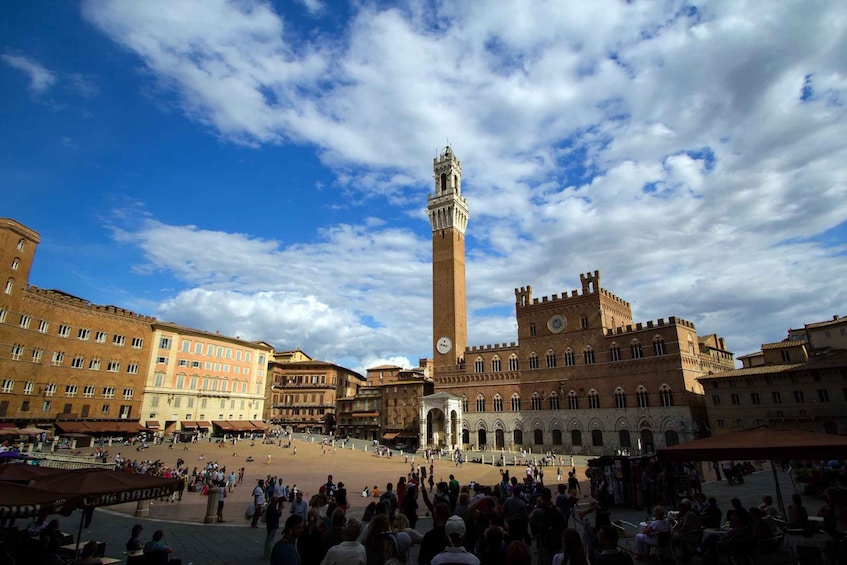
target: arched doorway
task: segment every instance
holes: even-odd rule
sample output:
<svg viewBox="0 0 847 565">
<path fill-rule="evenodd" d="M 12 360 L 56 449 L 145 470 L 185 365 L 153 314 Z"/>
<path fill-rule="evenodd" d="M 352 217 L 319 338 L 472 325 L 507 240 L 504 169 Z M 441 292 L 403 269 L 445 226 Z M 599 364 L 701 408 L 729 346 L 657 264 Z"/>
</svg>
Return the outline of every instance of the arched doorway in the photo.
<svg viewBox="0 0 847 565">
<path fill-rule="evenodd" d="M 521 429 L 517 429 L 513 431 L 513 442 L 515 446 L 519 446 L 523 445 L 523 436 L 522 431 Z"/>
<path fill-rule="evenodd" d="M 446 440 L 445 415 L 443 411 L 433 407 L 427 414 L 426 433 L 426 444 L 439 446 L 443 445 Z"/>
<path fill-rule="evenodd" d="M 562 431 L 558 429 L 554 429 L 553 431 L 552 429 L 552 442 L 554 446 L 560 446 L 563 444 Z"/>
<path fill-rule="evenodd" d="M 469 435 L 469 431 L 467 428 L 463 428 L 462 431 L 462 445 L 466 445 L 470 443 Z"/>
<path fill-rule="evenodd" d="M 623 429 L 619 431 L 619 443 L 621 448 L 630 448 L 631 444 L 630 431 Z"/>
<path fill-rule="evenodd" d="M 534 439 L 534 443 L 536 446 L 543 445 L 543 431 L 540 429 L 535 429 L 533 432 Z"/>
<path fill-rule="evenodd" d="M 504 430 L 499 428 L 495 430 L 495 445 L 496 449 L 504 449 L 505 445 L 504 434 Z"/>
<path fill-rule="evenodd" d="M 679 438 L 678 433 L 674 430 L 667 430 L 665 433 L 665 442 L 667 447 L 675 446 L 679 444 Z"/>
<path fill-rule="evenodd" d="M 477 449 L 482 450 L 486 448 L 487 442 L 487 433 L 485 429 L 479 429 L 477 433 L 478 434 Z"/>
</svg>

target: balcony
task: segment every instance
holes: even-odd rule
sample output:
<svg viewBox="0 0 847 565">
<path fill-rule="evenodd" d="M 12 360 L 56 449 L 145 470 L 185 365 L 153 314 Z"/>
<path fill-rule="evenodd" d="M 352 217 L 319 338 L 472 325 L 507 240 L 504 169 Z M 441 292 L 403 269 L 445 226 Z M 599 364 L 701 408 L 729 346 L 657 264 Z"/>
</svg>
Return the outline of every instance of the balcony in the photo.
<svg viewBox="0 0 847 565">
<path fill-rule="evenodd" d="M 272 385 L 272 390 L 276 390 L 280 391 L 285 390 L 295 389 L 299 390 L 306 389 L 335 390 L 336 385 L 328 383 L 283 383 L 285 384 L 276 383 Z"/>
</svg>

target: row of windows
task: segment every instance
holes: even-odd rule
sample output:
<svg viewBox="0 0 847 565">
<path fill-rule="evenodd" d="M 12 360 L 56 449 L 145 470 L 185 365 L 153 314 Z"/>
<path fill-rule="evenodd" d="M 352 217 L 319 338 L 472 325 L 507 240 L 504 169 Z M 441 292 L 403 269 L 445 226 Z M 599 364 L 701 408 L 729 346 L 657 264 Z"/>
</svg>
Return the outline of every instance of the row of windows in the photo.
<svg viewBox="0 0 847 565">
<path fill-rule="evenodd" d="M 168 385 L 172 385 L 178 389 L 185 389 L 187 384 L 187 388 L 193 390 L 197 390 L 199 385 L 203 391 L 213 391 L 248 394 L 248 380 L 244 379 L 241 380 L 213 377 L 207 375 L 202 377 L 195 375 L 187 376 L 183 374 L 177 374 L 174 379 L 169 381 Z M 156 373 L 154 377 L 154 386 L 161 387 L 165 386 L 165 381 L 166 375 L 163 373 Z M 255 394 L 264 394 L 262 381 L 255 383 Z"/>
<path fill-rule="evenodd" d="M 197 355 L 201 355 L 205 352 L 206 356 L 212 356 L 225 359 L 233 359 L 237 361 L 241 361 L 243 356 L 244 362 L 251 362 L 252 356 L 251 352 L 229 347 L 218 346 L 210 343 L 199 342 L 193 342 L 184 338 L 181 342 L 181 351 L 184 353 L 193 353 Z M 173 341 L 171 337 L 161 337 L 159 344 L 159 349 L 171 349 Z M 260 354 L 258 357 L 258 365 L 264 365 L 265 361 L 265 356 Z"/>
<path fill-rule="evenodd" d="M 80 355 L 70 358 L 70 367 L 76 369 L 88 369 L 94 371 L 100 371 L 104 364 L 100 358 L 96 358 L 89 359 L 87 363 L 85 357 Z M 50 359 L 51 365 L 59 367 L 64 366 L 67 357 L 64 351 L 53 351 Z M 24 358 L 25 349 L 24 345 L 20 344 L 12 344 L 11 349 L 11 359 L 15 361 L 20 361 Z M 117 360 L 109 360 L 105 365 L 107 372 L 121 372 L 121 362 Z M 37 364 L 42 362 L 44 350 L 39 348 L 33 348 L 31 356 L 31 362 Z M 138 374 L 139 364 L 135 361 L 127 363 L 126 370 L 127 374 Z"/>
<path fill-rule="evenodd" d="M 96 343 L 102 344 L 107 342 L 108 338 L 108 333 L 101 331 L 93 331 L 87 328 L 78 328 L 75 337 L 81 341 L 88 341 L 92 339 Z M 19 319 L 18 326 L 23 329 L 36 329 L 35 321 L 32 317 L 26 314 L 21 314 Z M 65 324 L 56 324 L 56 336 L 64 338 L 70 338 L 72 334 L 72 326 Z M 51 323 L 46 320 L 37 320 L 37 330 L 39 333 L 46 334 L 50 333 L 50 329 Z M 111 343 L 116 346 L 124 346 L 127 341 L 126 336 L 116 334 L 112 335 Z M 143 348 L 143 338 L 137 337 L 130 338 L 131 347 L 138 349 Z M 0 307 L 0 323 L 5 323 L 8 316 L 8 311 Z"/>
<path fill-rule="evenodd" d="M 654 444 L 653 434 L 651 430 L 643 429 L 636 435 L 640 440 L 640 447 L 646 451 L 652 451 Z M 632 448 L 632 433 L 628 430 L 620 430 L 617 434 L 617 448 Z M 603 447 L 608 433 L 598 429 L 590 430 L 590 438 L 591 446 L 598 447 Z M 571 446 L 584 446 L 583 430 L 571 430 L 569 433 Z M 679 441 L 679 433 L 674 430 L 668 430 L 664 432 L 665 445 L 670 446 L 677 445 Z M 534 445 L 545 445 L 545 435 L 543 430 L 535 429 L 531 432 Z M 564 434 L 561 430 L 555 429 L 551 431 L 552 445 L 563 445 Z M 517 429 L 512 432 L 512 437 L 514 445 L 524 445 L 524 430 Z M 505 432 L 501 430 L 495 430 L 495 443 L 502 447 Z M 487 432 L 478 429 L 476 439 L 482 445 L 487 439 Z M 470 443 L 470 431 L 463 428 L 462 435 L 462 443 Z"/>
<path fill-rule="evenodd" d="M 164 399 L 167 405 L 172 408 L 181 408 L 183 403 L 183 397 L 176 395 L 169 395 L 165 396 L 159 395 L 151 395 L 150 401 L 152 409 L 160 406 L 161 399 Z M 194 408 L 195 401 L 195 397 L 191 396 L 184 397 L 186 408 Z M 210 400 L 204 396 L 199 399 L 199 408 L 207 408 Z M 219 401 L 219 407 L 222 409 L 226 408 L 227 398 L 221 398 Z M 243 410 L 247 407 L 245 399 L 240 399 L 240 409 Z M 236 399 L 230 399 L 230 409 L 235 409 L 236 405 Z M 252 408 L 253 404 L 251 400 L 250 407 Z"/>
<path fill-rule="evenodd" d="M 3 379 L 0 392 L 5 393 L 15 393 L 16 382 L 14 379 Z M 49 383 L 37 392 L 46 396 L 55 396 L 58 389 L 58 385 L 54 383 Z M 73 384 L 67 384 L 64 388 L 64 395 L 67 397 L 76 397 L 80 390 L 79 385 Z M 96 393 L 96 385 L 86 385 L 82 387 L 82 398 L 93 398 Z M 22 393 L 25 395 L 31 395 L 35 393 L 35 387 L 36 383 L 32 381 L 27 381 L 23 383 Z M 102 387 L 102 398 L 113 399 L 115 396 L 116 388 L 112 386 Z M 132 399 L 134 392 L 132 388 L 123 388 L 123 398 L 128 400 Z"/>
<path fill-rule="evenodd" d="M 534 393 L 530 400 L 530 410 L 544 410 L 545 399 L 548 410 L 560 410 L 560 398 L 557 393 L 553 392 L 545 397 L 538 393 Z M 674 405 L 673 393 L 668 385 L 662 385 L 658 394 L 659 406 L 669 407 Z M 639 386 L 635 394 L 636 406 L 640 408 L 650 408 L 650 396 L 645 387 Z M 598 392 L 592 389 L 587 395 L 587 409 L 597 409 L 605 407 Z M 623 389 L 619 387 L 614 394 L 615 408 L 622 409 L 627 407 L 627 396 Z M 576 391 L 572 390 L 566 396 L 568 409 L 581 409 L 581 400 Z M 480 394 L 475 399 L 476 412 L 485 412 L 487 408 L 487 402 L 484 395 Z M 518 411 L 522 409 L 520 395 L 514 394 L 510 400 L 510 411 Z M 502 412 L 504 404 L 503 398 L 497 393 L 492 402 L 494 412 Z M 466 396 L 462 398 L 463 410 L 467 412 L 469 408 L 469 402 Z"/>
<path fill-rule="evenodd" d="M 817 401 L 821 403 L 827 403 L 831 402 L 830 393 L 828 389 L 822 388 L 816 390 Z M 793 390 L 792 394 L 794 402 L 800 404 L 807 403 L 805 390 Z M 783 404 L 783 395 L 781 391 L 771 391 L 771 404 Z M 734 406 L 738 406 L 743 405 L 741 395 L 736 393 L 730 393 L 729 398 L 730 404 Z M 762 400 L 759 392 L 750 392 L 750 404 L 755 405 L 762 405 Z M 719 394 L 712 394 L 712 406 L 720 406 L 722 402 L 722 396 Z M 847 388 L 842 389 L 845 401 L 847 399 Z"/>
<path fill-rule="evenodd" d="M 582 352 L 582 359 L 584 364 L 594 364 L 596 360 L 595 352 L 592 346 L 586 346 Z M 564 366 L 576 366 L 576 353 L 569 347 L 561 358 Z M 558 366 L 559 358 L 553 350 L 549 350 L 546 354 L 546 368 L 554 368 Z M 630 346 L 631 359 L 638 359 L 643 358 L 643 349 L 641 344 L 636 341 Z M 658 356 L 666 354 L 664 341 L 660 338 L 656 338 L 653 343 L 654 355 Z M 609 351 L 609 361 L 619 361 L 623 359 L 620 348 L 613 344 Z M 540 369 L 540 362 L 538 354 L 534 352 L 529 355 L 529 369 Z M 518 357 L 514 354 L 509 357 L 509 371 L 520 371 L 520 363 Z M 485 373 L 485 363 L 483 357 L 478 357 L 474 362 L 474 373 Z M 491 372 L 501 372 L 502 368 L 500 357 L 494 357 L 491 361 Z"/>
<path fill-rule="evenodd" d="M 127 419 L 131 417 L 131 405 L 120 405 L 118 410 L 120 418 Z M 54 402 L 51 400 L 44 400 L 41 404 L 41 412 L 49 413 L 53 411 Z M 87 404 L 81 406 L 79 416 L 83 418 L 91 417 L 91 405 Z M 20 408 L 20 412 L 30 412 L 33 408 L 30 400 L 22 400 Z M 111 404 L 105 403 L 100 406 L 100 414 L 104 416 L 111 416 Z M 0 417 L 6 417 L 9 406 L 9 401 L 0 401 Z M 71 414 L 73 410 L 73 404 L 65 403 L 62 409 L 62 414 Z"/>
<path fill-rule="evenodd" d="M 191 361 L 184 359 L 179 359 L 176 364 L 180 367 L 203 368 L 206 370 L 212 370 L 219 372 L 250 375 L 250 367 L 242 367 L 237 365 L 233 366 L 229 364 L 214 363 L 210 361 L 200 362 L 202 361 Z M 168 357 L 164 356 L 160 356 L 156 360 L 157 364 L 168 364 Z M 259 376 L 262 376 L 262 370 L 258 371 Z"/>
</svg>

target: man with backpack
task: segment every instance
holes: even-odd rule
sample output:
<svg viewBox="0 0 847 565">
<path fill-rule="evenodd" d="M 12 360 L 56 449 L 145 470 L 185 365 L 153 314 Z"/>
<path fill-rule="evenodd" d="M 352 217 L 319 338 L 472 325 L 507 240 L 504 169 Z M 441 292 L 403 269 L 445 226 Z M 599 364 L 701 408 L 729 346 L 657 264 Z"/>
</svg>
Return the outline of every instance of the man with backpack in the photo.
<svg viewBox="0 0 847 565">
<path fill-rule="evenodd" d="M 529 515 L 529 522 L 535 535 L 539 560 L 538 565 L 550 565 L 555 554 L 561 550 L 561 535 L 565 527 L 565 520 L 563 515 L 554 505 L 552 499 L 552 491 L 545 486 L 541 491 L 540 497 L 536 506 Z"/>
</svg>

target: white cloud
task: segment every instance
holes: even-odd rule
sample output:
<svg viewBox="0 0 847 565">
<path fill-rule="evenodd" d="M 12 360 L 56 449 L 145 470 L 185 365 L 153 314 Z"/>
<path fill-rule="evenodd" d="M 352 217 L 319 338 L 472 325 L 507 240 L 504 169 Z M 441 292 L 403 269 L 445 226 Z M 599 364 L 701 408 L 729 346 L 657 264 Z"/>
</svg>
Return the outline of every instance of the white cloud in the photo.
<svg viewBox="0 0 847 565">
<path fill-rule="evenodd" d="M 30 58 L 18 55 L 11 55 L 5 54 L 0 56 L 0 59 L 6 64 L 27 74 L 30 81 L 29 87 L 31 92 L 36 95 L 43 94 L 55 84 L 57 79 L 54 73 Z"/>
<path fill-rule="evenodd" d="M 85 16 L 116 42 L 137 54 L 157 79 L 178 95 L 184 113 L 227 140 L 250 144 L 311 143 L 337 175 L 339 186 L 354 199 L 382 198 L 419 219 L 420 233 L 398 228 L 390 219 L 364 213 L 360 225 L 324 226 L 319 243 L 309 245 L 258 240 L 250 236 L 149 222 L 128 236 L 147 253 L 149 268 L 166 271 L 195 287 L 166 303 L 162 312 L 192 314 L 213 295 L 232 321 L 256 304 L 264 305 L 266 333 L 296 347 L 296 332 L 323 357 L 384 359 L 429 347 L 429 244 L 422 212 L 431 172 L 429 159 L 448 137 L 463 162 L 466 195 L 471 205 L 468 270 L 469 300 L 473 308 L 510 307 L 513 287 L 531 284 L 543 295 L 571 289 L 579 272 L 602 268 L 606 287 L 633 303 L 638 317 L 649 319 L 677 315 L 697 321 L 699 331 L 726 334 L 730 347 L 744 353 L 804 322 L 827 318 L 845 304 L 844 226 L 847 219 L 846 83 L 843 65 L 847 26 L 839 1 L 789 1 L 763 7 L 724 0 L 693 8 L 681 2 L 646 3 L 596 2 L 579 5 L 486 2 L 435 4 L 410 1 L 399 7 L 356 6 L 342 37 L 295 26 L 292 19 L 259 2 L 128 3 L 94 0 L 85 3 Z M 514 340 L 508 316 L 479 315 L 469 327 L 473 344 Z M 822 241 L 830 229 L 840 233 L 836 247 Z M 810 75 L 815 95 L 801 98 Z"/>
</svg>

